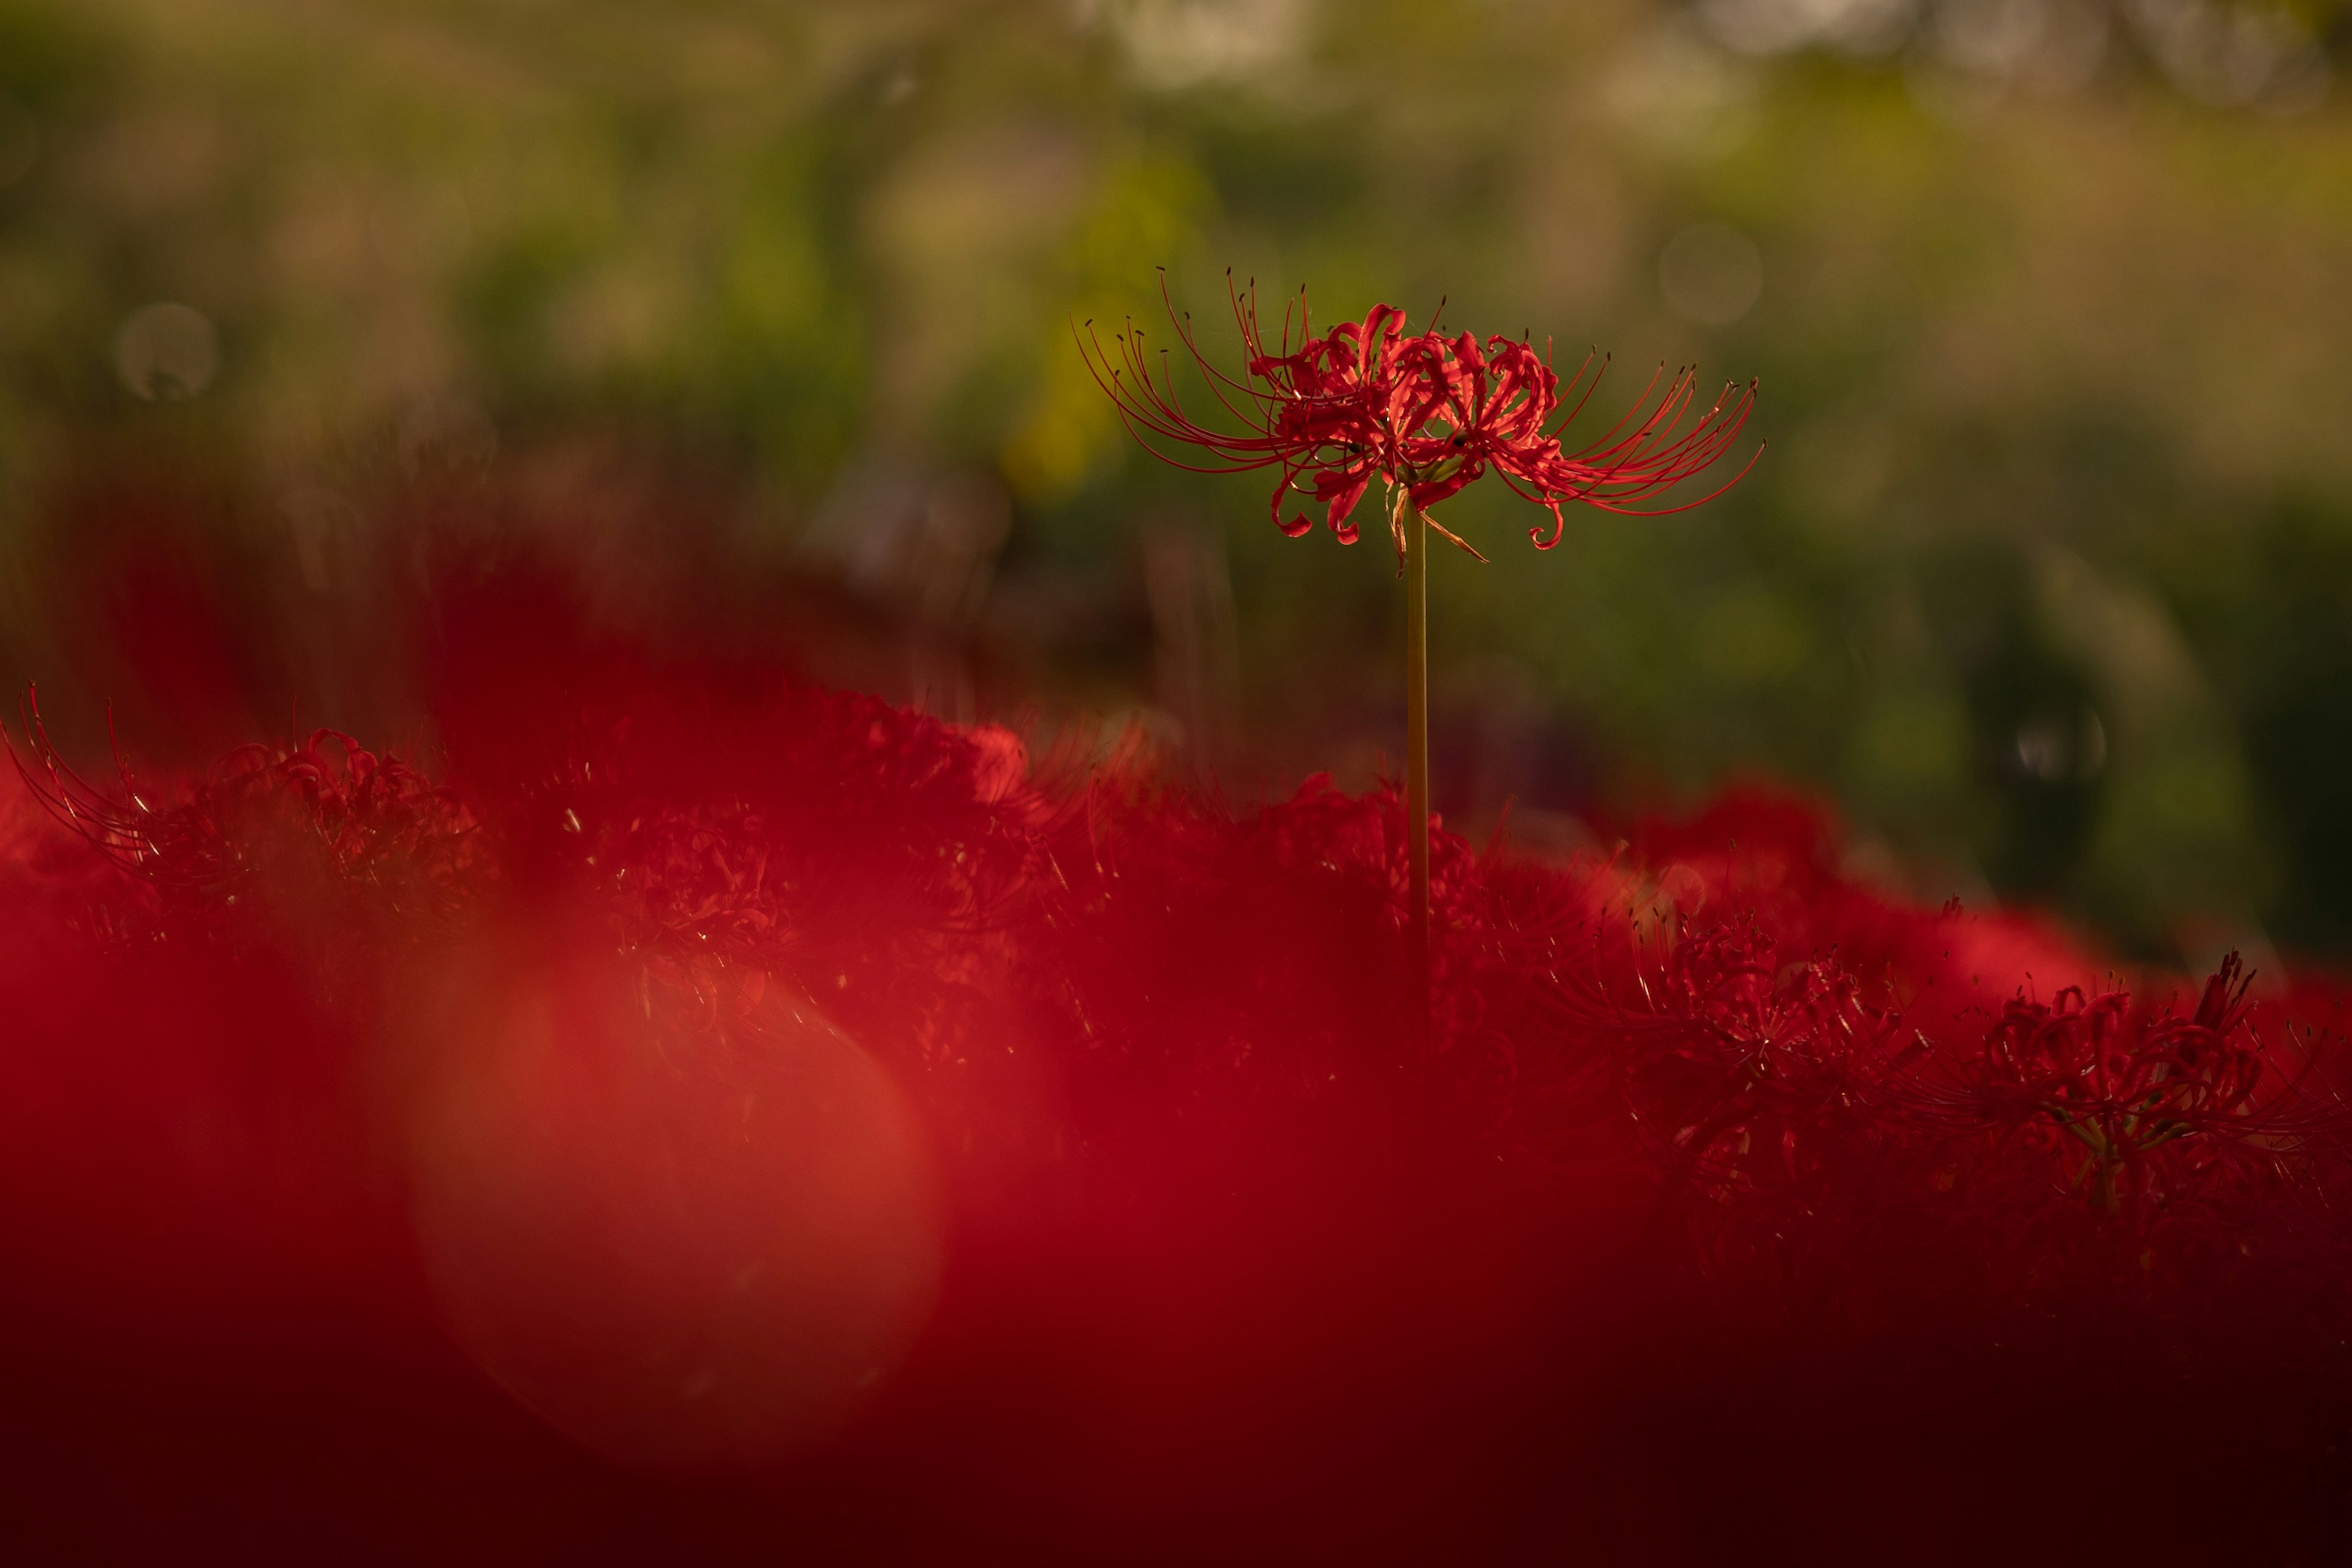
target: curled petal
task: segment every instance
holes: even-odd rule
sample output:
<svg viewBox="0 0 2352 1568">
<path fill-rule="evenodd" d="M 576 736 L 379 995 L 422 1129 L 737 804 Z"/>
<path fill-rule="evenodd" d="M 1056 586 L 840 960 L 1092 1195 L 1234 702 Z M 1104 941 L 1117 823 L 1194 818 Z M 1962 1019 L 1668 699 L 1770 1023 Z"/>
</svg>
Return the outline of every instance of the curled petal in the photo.
<svg viewBox="0 0 2352 1568">
<path fill-rule="evenodd" d="M 1367 468 L 1352 474 L 1326 472 L 1318 475 L 1316 484 L 1318 496 L 1328 502 L 1328 519 L 1334 534 L 1344 543 L 1353 543 L 1358 536 L 1358 531 L 1348 520 L 1368 488 L 1371 472 Z"/>
<path fill-rule="evenodd" d="M 1552 527 L 1548 536 L 1539 525 L 1529 530 L 1529 540 L 1538 551 L 1549 551 L 1559 544 L 1564 530 L 1564 516 L 1557 500 L 1548 500 L 1546 503 L 1552 516 Z"/>
</svg>

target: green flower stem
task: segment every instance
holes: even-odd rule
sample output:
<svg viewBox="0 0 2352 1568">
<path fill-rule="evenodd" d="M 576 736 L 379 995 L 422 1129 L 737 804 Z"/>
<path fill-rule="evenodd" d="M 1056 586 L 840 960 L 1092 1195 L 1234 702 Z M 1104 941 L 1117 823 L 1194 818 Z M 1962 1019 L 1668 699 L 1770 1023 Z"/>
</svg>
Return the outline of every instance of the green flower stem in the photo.
<svg viewBox="0 0 2352 1568">
<path fill-rule="evenodd" d="M 1427 523 L 1419 508 L 1407 505 L 1403 523 L 1405 547 L 1407 760 L 1405 802 L 1410 869 L 1409 956 L 1415 991 L 1423 1000 L 1423 1017 L 1429 976 L 1430 905 L 1429 881 L 1430 790 L 1427 681 Z"/>
</svg>

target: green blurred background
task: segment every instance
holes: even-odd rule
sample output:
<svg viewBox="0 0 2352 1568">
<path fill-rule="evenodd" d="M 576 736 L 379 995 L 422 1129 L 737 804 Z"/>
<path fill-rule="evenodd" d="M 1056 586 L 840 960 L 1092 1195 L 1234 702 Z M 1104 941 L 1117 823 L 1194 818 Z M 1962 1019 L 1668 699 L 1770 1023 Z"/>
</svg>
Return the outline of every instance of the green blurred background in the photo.
<svg viewBox="0 0 2352 1568">
<path fill-rule="evenodd" d="M 1154 311 L 1156 266 L 1220 346 L 1227 267 L 1276 296 L 1303 285 L 1326 321 L 1386 300 L 1450 323 L 1612 350 L 1612 416 L 1660 360 L 1762 382 L 1763 461 L 1731 496 L 1662 521 L 1575 515 L 1556 553 L 1519 542 L 1537 516 L 1498 491 L 1448 504 L 1494 564 L 1447 554 L 1433 568 L 1439 800 L 1453 822 L 1559 847 L 1602 816 L 1763 773 L 1833 795 L 1852 818 L 1856 868 L 1920 893 L 2037 903 L 2096 926 L 2125 953 L 2194 963 L 2225 942 L 2352 952 L 2352 134 L 2339 9 L 2179 0 L 0 0 L 0 654 L 56 713 L 119 710 L 156 747 L 229 686 L 247 708 L 384 734 L 413 720 L 389 590 L 413 574 L 421 516 L 569 560 L 606 614 L 821 644 L 824 669 L 953 714 L 1127 715 L 1242 794 L 1324 765 L 1362 785 L 1400 746 L 1399 599 L 1385 546 L 1279 538 L 1260 480 L 1175 473 L 1133 450 L 1073 350 L 1072 320 Z"/>
</svg>

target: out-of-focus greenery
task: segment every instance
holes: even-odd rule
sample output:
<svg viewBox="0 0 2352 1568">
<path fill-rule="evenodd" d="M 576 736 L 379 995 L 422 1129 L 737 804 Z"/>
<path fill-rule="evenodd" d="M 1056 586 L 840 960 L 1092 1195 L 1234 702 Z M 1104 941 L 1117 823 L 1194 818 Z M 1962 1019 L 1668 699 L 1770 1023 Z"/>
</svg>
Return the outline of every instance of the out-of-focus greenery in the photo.
<svg viewBox="0 0 2352 1568">
<path fill-rule="evenodd" d="M 2101 922 L 2130 949 L 2193 958 L 2224 939 L 2352 950 L 2352 121 L 2335 85 L 2343 12 L 2200 0 L 0 0 L 0 478 L 9 552 L 0 636 L 28 674 L 44 658 L 68 493 L 91 467 L 208 474 L 214 558 L 332 592 L 338 531 L 423 473 L 623 450 L 730 499 L 718 549 L 756 577 L 891 473 L 993 476 L 1013 512 L 983 632 L 1102 703 L 1153 698 L 1152 615 L 1128 611 L 1139 540 L 1190 529 L 1230 565 L 1241 714 L 1261 756 L 1291 766 L 1392 741 L 1397 598 L 1385 547 L 1277 537 L 1260 480 L 1177 474 L 1132 448 L 1072 348 L 1071 321 L 1156 310 L 1155 266 L 1221 347 L 1227 267 L 1276 298 L 1305 284 L 1322 321 L 1387 300 L 1458 325 L 1609 347 L 1611 417 L 1660 360 L 1762 381 L 1763 462 L 1729 497 L 1661 521 L 1573 515 L 1562 547 L 1539 556 L 1514 536 L 1538 519 L 1498 493 L 1448 503 L 1495 563 L 1444 557 L 1433 574 L 1441 753 L 1459 814 L 1491 815 L 1502 778 L 1533 809 L 1624 802 L 1759 769 L 1834 792 L 1866 836 L 1950 886 L 2048 902 Z"/>
</svg>

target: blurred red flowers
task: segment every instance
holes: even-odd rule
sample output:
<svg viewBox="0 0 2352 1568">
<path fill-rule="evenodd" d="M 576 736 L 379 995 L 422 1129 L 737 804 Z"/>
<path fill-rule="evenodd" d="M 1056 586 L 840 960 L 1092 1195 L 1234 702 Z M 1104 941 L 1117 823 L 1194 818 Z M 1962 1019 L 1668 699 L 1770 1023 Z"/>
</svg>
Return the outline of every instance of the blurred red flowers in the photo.
<svg viewBox="0 0 2352 1568">
<path fill-rule="evenodd" d="M 1142 330 L 1129 321 L 1108 349 L 1088 325 L 1079 342 L 1090 369 L 1139 440 L 1165 461 L 1202 473 L 1279 469 L 1270 508 L 1278 528 L 1296 538 L 1313 525 L 1303 510 L 1284 521 L 1286 495 L 1311 492 L 1340 542 L 1360 537 L 1350 516 L 1375 479 L 1391 487 L 1390 525 L 1402 560 L 1402 508 L 1427 509 L 1493 471 L 1517 494 L 1551 510 L 1552 527 L 1529 532 L 1539 550 L 1559 543 L 1564 502 L 1622 512 L 1673 512 L 1700 504 L 1745 475 L 1747 467 L 1705 496 L 1647 510 L 1640 505 L 1710 468 L 1728 450 L 1751 409 L 1757 384 L 1727 386 L 1695 421 L 1696 370 L 1661 371 L 1618 424 L 1579 451 L 1565 450 L 1560 432 L 1588 404 L 1607 365 L 1589 355 L 1566 384 L 1529 342 L 1426 330 L 1409 335 L 1403 312 L 1383 304 L 1317 337 L 1302 300 L 1297 310 L 1296 347 L 1289 308 L 1278 337 L 1268 342 L 1253 290 L 1231 295 L 1246 361 L 1246 380 L 1224 373 L 1202 351 L 1187 316 L 1168 304 L 1178 339 L 1235 429 L 1203 425 L 1185 410 L 1166 350 L 1156 369 Z M 1430 525 L 1459 548 L 1480 552 L 1433 519 Z M 1167 447 L 1192 447 L 1211 460 L 1191 461 Z"/>
<path fill-rule="evenodd" d="M 286 877 L 288 855 L 315 858 L 338 879 L 366 888 L 369 901 L 385 913 L 415 916 L 454 909 L 482 847 L 468 815 L 452 792 L 391 753 L 378 754 L 341 731 L 322 728 L 289 743 L 250 742 L 235 748 L 200 779 L 181 784 L 182 801 L 168 809 L 151 804 L 118 756 L 115 793 L 100 789 L 64 763 L 50 741 L 34 697 L 28 692 L 23 717 L 30 759 L 7 740 L 12 760 L 36 802 L 108 858 L 157 889 L 167 909 L 208 910 L 234 903 L 241 886 Z"/>
<path fill-rule="evenodd" d="M 0 1264 L 56 1307 L 28 1330 L 0 1307 L 19 1377 L 60 1341 L 103 1363 L 124 1321 L 166 1331 L 233 1406 L 289 1386 L 350 1401 L 377 1458 L 335 1470 L 336 1496 L 440 1509 L 441 1455 L 530 1440 L 463 1362 L 418 1395 L 408 1352 L 354 1352 L 346 1384 L 213 1371 L 214 1344 L 244 1334 L 264 1368 L 288 1327 L 444 1337 L 556 1427 L 634 1465 L 768 1464 L 718 1529 L 797 1542 L 818 1496 L 860 1549 L 891 1498 L 923 1500 L 898 1560 L 960 1561 L 961 1522 L 985 1508 L 1023 1561 L 1090 1560 L 1171 1520 L 1446 1560 L 1609 1529 L 1639 1541 L 1690 1479 L 1743 1506 L 1640 1561 L 1725 1561 L 1768 1496 L 1870 1539 L 1811 1561 L 1874 1561 L 1896 1513 L 2050 1468 L 2137 1474 L 2228 1417 L 2268 1444 L 2222 1455 L 2234 1486 L 2296 1462 L 2352 1408 L 2352 1177 L 2336 1038 L 2287 1033 L 2340 1006 L 2326 982 L 2256 998 L 2233 962 L 2199 986 L 2157 973 L 2101 986 L 2064 936 L 2026 920 L 1907 905 L 1843 875 L 1832 825 L 1806 805 L 1735 793 L 1690 822 L 1635 824 L 1622 853 L 1557 862 L 1436 837 L 1425 1031 L 1402 953 L 1402 801 L 1317 780 L 1244 815 L 1170 786 L 1132 754 L 1030 770 L 1014 739 L 727 664 L 650 659 L 498 599 L 450 618 L 434 776 L 329 737 L 238 751 L 216 770 L 103 790 L 77 782 L 37 740 L 0 805 Z M 511 1461 L 528 1499 L 616 1481 L 552 1441 Z M 316 1424 L 307 1415 L 204 1436 L 265 1475 Z M 127 1380 L 114 1407 L 134 1429 L 185 1391 Z M 2068 1522 L 2077 1492 L 2040 1488 L 2018 1505 L 2032 1526 Z M 710 1494 L 637 1481 L 661 1530 Z M 2095 1454 L 2047 1410 L 2122 1412 Z M 2243 1530 L 2242 1490 L 2216 1489 L 2205 1531 Z"/>
</svg>

